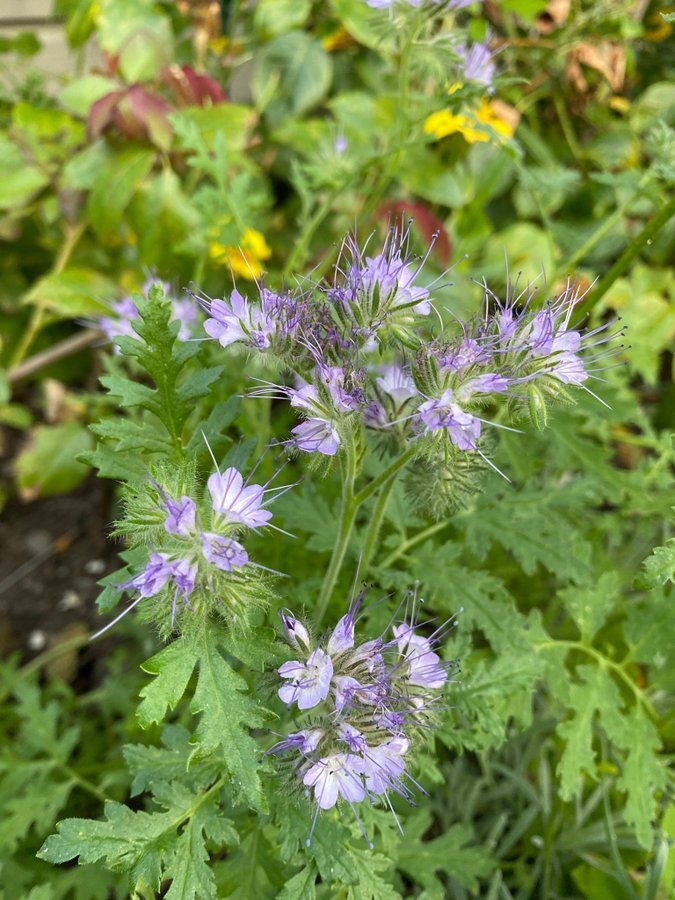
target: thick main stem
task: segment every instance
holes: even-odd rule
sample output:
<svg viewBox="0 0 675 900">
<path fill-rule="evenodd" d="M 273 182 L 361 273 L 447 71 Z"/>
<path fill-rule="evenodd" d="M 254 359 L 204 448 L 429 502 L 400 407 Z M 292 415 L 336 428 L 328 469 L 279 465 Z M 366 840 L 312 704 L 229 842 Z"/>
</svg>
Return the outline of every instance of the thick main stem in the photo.
<svg viewBox="0 0 675 900">
<path fill-rule="evenodd" d="M 329 564 L 328 568 L 325 574 L 315 612 L 315 622 L 318 628 L 321 625 L 330 601 L 350 539 L 359 505 L 355 500 L 354 491 L 354 483 L 357 475 L 356 450 L 352 439 L 346 446 L 346 457 L 342 465 L 342 472 L 343 476 L 341 509 L 338 533 Z"/>
<path fill-rule="evenodd" d="M 369 524 L 360 561 L 361 575 L 365 578 L 377 546 L 380 532 L 392 491 L 396 482 L 399 469 L 391 474 L 380 490 Z"/>
<path fill-rule="evenodd" d="M 376 505 L 366 538 L 366 544 L 362 561 L 362 571 L 367 570 L 363 562 L 369 563 L 372 558 L 389 497 L 398 473 L 416 453 L 416 448 L 412 447 L 407 450 L 359 492 L 355 493 L 354 486 L 357 475 L 357 452 L 355 444 L 351 441 L 346 447 L 346 455 L 343 467 L 342 500 L 338 533 L 327 571 L 324 577 L 315 612 L 315 622 L 318 628 L 323 620 L 336 584 L 352 532 L 358 510 L 362 504 L 381 488 L 383 489 Z"/>
</svg>

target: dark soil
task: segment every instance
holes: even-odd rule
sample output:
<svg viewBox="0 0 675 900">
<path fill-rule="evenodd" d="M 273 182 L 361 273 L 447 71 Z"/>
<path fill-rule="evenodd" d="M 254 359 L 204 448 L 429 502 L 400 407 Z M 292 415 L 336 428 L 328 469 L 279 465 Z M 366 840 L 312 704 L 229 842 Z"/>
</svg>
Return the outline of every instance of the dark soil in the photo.
<svg viewBox="0 0 675 900">
<path fill-rule="evenodd" d="M 92 475 L 78 488 L 67 494 L 24 503 L 12 498 L 3 510 L 0 520 L 0 656 L 18 650 L 25 661 L 45 650 L 82 635 L 91 634 L 102 624 L 94 602 L 101 588 L 96 584 L 102 577 L 119 567 L 117 552 L 119 546 L 107 538 L 113 516 L 113 485 L 98 479 Z"/>
</svg>

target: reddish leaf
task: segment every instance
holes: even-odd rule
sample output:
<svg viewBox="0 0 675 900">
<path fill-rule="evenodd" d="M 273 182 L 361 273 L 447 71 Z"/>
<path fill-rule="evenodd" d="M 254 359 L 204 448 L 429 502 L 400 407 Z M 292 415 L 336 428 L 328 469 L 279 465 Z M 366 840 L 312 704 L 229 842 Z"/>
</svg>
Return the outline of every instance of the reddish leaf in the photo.
<svg viewBox="0 0 675 900">
<path fill-rule="evenodd" d="M 213 79 L 205 75 L 197 73 L 190 65 L 173 65 L 164 69 L 162 73 L 162 80 L 172 91 L 177 102 L 182 106 L 205 106 L 205 105 L 225 102 L 226 98 L 221 86 Z"/>
<path fill-rule="evenodd" d="M 124 119 L 125 126 L 134 132 L 133 137 L 144 137 L 163 150 L 168 150 L 171 144 L 172 130 L 167 116 L 171 111 L 169 104 L 161 97 L 149 91 L 139 84 L 134 84 L 129 88 L 123 101 L 119 104 L 118 111 Z"/>
<path fill-rule="evenodd" d="M 378 217 L 394 220 L 403 217 L 411 217 L 424 240 L 430 244 L 436 234 L 437 236 L 433 250 L 442 265 L 447 266 L 451 258 L 451 243 L 446 229 L 441 219 L 433 213 L 429 209 L 424 203 L 417 201 L 389 201 L 381 206 L 377 213 Z"/>
<path fill-rule="evenodd" d="M 98 138 L 107 127 L 112 124 L 115 110 L 120 100 L 124 95 L 124 91 L 119 90 L 108 93 L 92 104 L 89 110 L 87 125 L 87 131 L 89 139 L 93 139 Z"/>
</svg>

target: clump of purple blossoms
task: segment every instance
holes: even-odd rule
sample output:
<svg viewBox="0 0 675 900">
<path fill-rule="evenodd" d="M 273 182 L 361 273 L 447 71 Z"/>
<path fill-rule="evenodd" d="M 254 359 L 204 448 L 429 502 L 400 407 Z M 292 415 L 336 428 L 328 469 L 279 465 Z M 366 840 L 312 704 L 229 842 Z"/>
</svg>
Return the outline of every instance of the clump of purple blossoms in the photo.
<svg viewBox="0 0 675 900">
<path fill-rule="evenodd" d="M 514 422 L 529 417 L 538 428 L 545 424 L 547 403 L 571 400 L 572 389 L 587 390 L 602 368 L 601 361 L 617 351 L 612 342 L 620 333 L 609 323 L 586 333 L 572 325 L 572 317 L 584 296 L 570 284 L 555 298 L 535 304 L 535 292 L 529 289 L 501 300 L 485 284 L 483 309 L 474 318 L 459 322 L 449 308 L 445 317 L 434 291 L 441 278 L 423 277 L 433 243 L 421 257 L 410 253 L 411 228 L 391 227 L 381 246 L 360 245 L 354 236 L 346 236 L 331 280 L 314 283 L 300 281 L 297 290 L 277 295 L 260 288 L 258 300 L 249 302 L 234 292 L 229 301 L 201 301 L 210 314 L 205 327 L 208 334 L 225 346 L 238 342 L 261 354 L 272 353 L 285 369 L 286 382 L 260 381 L 249 396 L 286 399 L 301 417 L 285 444 L 294 451 L 334 458 L 364 429 L 373 432 L 391 453 L 413 448 L 421 459 L 443 464 L 443 479 L 462 456 L 475 456 L 476 466 L 465 467 L 466 472 L 490 463 L 485 448 L 485 434 L 492 428 L 510 428 L 490 415 L 498 405 L 505 406 Z"/>
<path fill-rule="evenodd" d="M 189 292 L 208 315 L 203 327 L 208 336 L 214 339 L 223 347 L 241 343 L 255 350 L 269 350 L 279 353 L 288 348 L 289 341 L 295 337 L 299 319 L 298 301 L 288 293 L 279 294 L 259 286 L 257 300 L 251 301 L 234 288 L 228 299 L 215 299 Z"/>
<path fill-rule="evenodd" d="M 359 643 L 354 635 L 362 599 L 362 593 L 323 641 L 313 642 L 306 627 L 289 611 L 280 612 L 286 638 L 298 657 L 277 669 L 282 682 L 277 692 L 283 703 L 307 715 L 304 727 L 282 739 L 268 751 L 285 761 L 292 783 L 312 796 L 316 806 L 314 824 L 319 811 L 329 809 L 344 801 L 361 822 L 354 804 L 384 802 L 392 811 L 391 794 L 397 794 L 411 802 L 417 783 L 409 772 L 412 746 L 436 719 L 444 686 L 457 663 L 442 661 L 437 651 L 453 619 L 426 636 L 416 620 L 415 606 L 390 633 Z"/>
<path fill-rule="evenodd" d="M 140 315 L 132 297 L 126 297 L 110 303 L 110 313 L 99 317 L 94 324 L 105 334 L 108 341 L 114 342 L 115 338 L 123 336 L 138 338 L 133 326 L 134 322 L 140 321 Z M 195 337 L 199 325 L 197 310 L 191 301 L 173 297 L 169 283 L 153 278 L 146 280 L 140 291 L 146 296 L 152 286 L 159 285 L 163 288 L 164 295 L 170 299 L 172 310 L 171 319 L 180 323 L 178 335 L 178 340 L 187 341 Z"/>
<path fill-rule="evenodd" d="M 135 600 L 115 620 L 98 633 L 106 631 L 143 599 L 156 597 L 162 608 L 158 619 L 167 620 L 172 631 L 180 611 L 193 607 L 196 597 L 198 605 L 223 603 L 223 612 L 243 614 L 249 586 L 255 589 L 265 568 L 252 561 L 240 540 L 245 532 L 269 526 L 272 513 L 267 507 L 290 486 L 271 487 L 247 482 L 237 467 L 231 466 L 221 472 L 217 470 L 208 479 L 206 492 L 197 500 L 185 493 L 170 492 L 155 481 L 150 481 L 141 494 L 128 500 L 128 508 L 145 523 L 143 544 L 151 550 L 147 562 L 141 571 L 116 587 L 135 595 Z M 148 529 L 147 522 L 157 523 Z M 163 596 L 169 605 L 163 604 Z"/>
</svg>

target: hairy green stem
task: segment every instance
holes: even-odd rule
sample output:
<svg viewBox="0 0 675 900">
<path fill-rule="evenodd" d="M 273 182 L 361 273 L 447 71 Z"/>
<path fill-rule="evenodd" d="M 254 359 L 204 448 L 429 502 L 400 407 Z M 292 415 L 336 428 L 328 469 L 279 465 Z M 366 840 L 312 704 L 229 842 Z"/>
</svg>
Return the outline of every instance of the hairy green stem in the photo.
<svg viewBox="0 0 675 900">
<path fill-rule="evenodd" d="M 283 276 L 287 277 L 292 274 L 296 267 L 300 265 L 305 261 L 309 245 L 317 229 L 329 212 L 338 193 L 337 188 L 326 193 L 325 197 L 305 224 L 283 270 Z"/>
<path fill-rule="evenodd" d="M 387 482 L 392 475 L 398 473 L 417 452 L 417 448 L 414 445 L 407 450 L 393 462 L 381 473 L 356 495 L 354 499 L 359 506 L 372 496 L 377 490 Z"/>
<path fill-rule="evenodd" d="M 418 544 L 423 542 L 438 532 L 444 529 L 450 524 L 450 520 L 443 520 L 425 528 L 411 537 L 405 540 L 380 563 L 380 568 L 386 568 L 407 552 L 410 549 Z"/>
<path fill-rule="evenodd" d="M 340 517 L 337 536 L 327 571 L 324 577 L 315 612 L 315 624 L 320 626 L 326 613 L 346 552 L 359 508 L 382 487 L 383 491 L 376 505 L 366 538 L 366 544 L 363 558 L 368 564 L 372 557 L 392 487 L 399 472 L 416 453 L 416 448 L 409 448 L 357 494 L 354 489 L 355 482 L 358 475 L 357 449 L 353 440 L 345 444 L 345 457 L 342 463 L 342 496 Z M 366 566 L 362 566 L 365 573 Z"/>
<path fill-rule="evenodd" d="M 360 560 L 360 569 L 362 577 L 366 576 L 377 546 L 380 532 L 391 494 L 395 485 L 399 469 L 391 474 L 380 490 L 368 527 Z"/>
<path fill-rule="evenodd" d="M 650 177 L 648 172 L 640 181 L 635 192 L 611 214 L 601 224 L 577 250 L 560 265 L 552 279 L 552 283 L 567 275 L 579 263 L 583 261 L 588 255 L 622 218 L 630 206 L 642 193 Z"/>
<path fill-rule="evenodd" d="M 642 229 L 626 248 L 614 264 L 598 282 L 586 301 L 583 305 L 583 314 L 587 313 L 590 308 L 597 304 L 614 283 L 628 268 L 641 251 L 668 222 L 675 214 L 675 195 L 670 200 Z"/>
<path fill-rule="evenodd" d="M 342 491 L 341 510 L 337 537 L 333 549 L 329 565 L 324 577 L 315 612 L 315 620 L 317 627 L 321 625 L 330 601 L 350 539 L 359 505 L 356 501 L 354 494 L 354 485 L 357 474 L 356 448 L 353 439 L 345 444 L 346 458 L 341 460 L 342 474 Z"/>
</svg>

